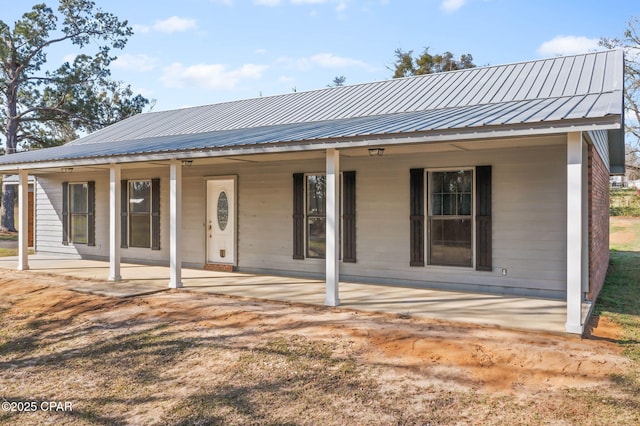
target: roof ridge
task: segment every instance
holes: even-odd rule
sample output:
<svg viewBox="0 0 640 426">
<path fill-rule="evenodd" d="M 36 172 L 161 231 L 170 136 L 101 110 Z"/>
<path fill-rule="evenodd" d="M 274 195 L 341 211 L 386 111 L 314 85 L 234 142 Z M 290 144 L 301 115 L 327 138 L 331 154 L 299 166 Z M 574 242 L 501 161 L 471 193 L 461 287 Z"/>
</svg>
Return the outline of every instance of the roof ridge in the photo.
<svg viewBox="0 0 640 426">
<path fill-rule="evenodd" d="M 478 72 L 482 70 L 540 62 L 570 58 L 614 52 L 624 52 L 621 48 L 607 49 L 588 52 L 570 55 L 564 55 L 516 62 L 491 65 L 486 65 L 469 68 L 419 75 L 410 76 L 350 84 L 342 86 L 326 87 L 294 92 L 246 98 L 240 99 L 186 107 L 159 111 L 152 111 L 142 114 L 149 115 L 200 109 L 216 106 L 237 104 L 264 99 L 265 102 L 282 97 L 290 97 L 297 96 L 325 91 L 336 91 L 370 85 L 384 84 L 393 81 L 402 81 L 414 79 L 422 79 L 435 78 L 444 74 L 450 74 L 466 72 Z"/>
</svg>

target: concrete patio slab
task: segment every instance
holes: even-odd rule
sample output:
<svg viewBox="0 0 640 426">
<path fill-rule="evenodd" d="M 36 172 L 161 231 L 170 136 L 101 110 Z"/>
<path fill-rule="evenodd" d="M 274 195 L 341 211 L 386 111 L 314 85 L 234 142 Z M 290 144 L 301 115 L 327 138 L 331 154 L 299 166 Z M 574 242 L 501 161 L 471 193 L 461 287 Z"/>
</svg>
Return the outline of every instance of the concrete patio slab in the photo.
<svg viewBox="0 0 640 426">
<path fill-rule="evenodd" d="M 528 330 L 565 333 L 566 301 L 521 297 L 444 291 L 386 285 L 340 282 L 340 309 L 350 309 L 481 324 Z M 29 256 L 30 271 L 57 275 L 61 277 L 60 285 L 65 285 L 64 276 L 89 280 L 85 284 L 69 286 L 72 290 L 116 297 L 142 296 L 168 290 L 169 267 L 122 263 L 121 268 L 122 282 L 107 282 L 109 262 L 40 254 Z M 225 295 L 323 306 L 325 286 L 322 280 L 234 272 L 230 273 L 190 269 L 183 269 L 183 280 L 184 290 L 192 292 Z M 0 268 L 13 269 L 17 266 L 17 257 L 0 258 Z M 585 304 L 585 316 L 589 306 Z"/>
</svg>

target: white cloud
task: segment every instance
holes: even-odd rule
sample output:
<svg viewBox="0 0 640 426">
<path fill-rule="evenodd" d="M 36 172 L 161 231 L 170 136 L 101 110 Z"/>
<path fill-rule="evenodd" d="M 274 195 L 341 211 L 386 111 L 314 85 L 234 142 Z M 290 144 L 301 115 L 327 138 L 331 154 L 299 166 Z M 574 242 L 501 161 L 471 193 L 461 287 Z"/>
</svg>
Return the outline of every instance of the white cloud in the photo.
<svg viewBox="0 0 640 426">
<path fill-rule="evenodd" d="M 68 62 L 69 64 L 73 64 L 74 61 L 77 56 L 77 54 L 73 53 L 74 54 L 69 54 L 64 56 L 63 59 L 64 62 Z"/>
<path fill-rule="evenodd" d="M 377 70 L 375 67 L 363 61 L 356 59 L 338 56 L 330 53 L 319 53 L 309 57 L 299 58 L 281 57 L 276 59 L 276 63 L 286 69 L 295 69 L 301 71 L 305 71 L 314 67 L 314 66 L 322 68 L 362 68 L 369 71 Z"/>
<path fill-rule="evenodd" d="M 631 61 L 636 62 L 640 60 L 640 48 L 636 47 L 628 47 L 624 49 L 625 53 L 625 60 L 627 61 Z"/>
<path fill-rule="evenodd" d="M 155 58 L 145 54 L 139 54 L 135 55 L 131 54 L 122 54 L 112 63 L 113 67 L 116 68 L 133 70 L 142 71 L 149 71 L 155 68 L 157 62 Z"/>
<path fill-rule="evenodd" d="M 456 11 L 464 6 L 466 2 L 466 0 L 443 0 L 441 4 L 441 9 L 448 13 L 451 13 Z"/>
<path fill-rule="evenodd" d="M 538 53 L 543 56 L 557 56 L 577 54 L 602 49 L 599 45 L 599 39 L 583 37 L 583 36 L 557 36 L 551 40 L 544 42 L 538 49 Z"/>
<path fill-rule="evenodd" d="M 280 66 L 286 69 L 295 69 L 303 71 L 310 69 L 311 65 L 309 60 L 306 58 L 301 58 L 297 59 L 288 57 L 280 57 L 276 59 L 275 63 Z"/>
<path fill-rule="evenodd" d="M 334 68 L 357 67 L 371 69 L 372 67 L 368 64 L 362 61 L 355 59 L 337 56 L 329 53 L 322 53 L 311 56 L 310 61 L 324 68 Z"/>
<path fill-rule="evenodd" d="M 138 24 L 134 24 L 133 27 L 134 34 L 148 33 L 151 29 L 151 27 L 144 25 Z"/>
<path fill-rule="evenodd" d="M 150 89 L 144 88 L 132 88 L 133 92 L 137 94 L 141 94 L 143 96 L 150 99 L 153 98 L 154 94 L 154 91 Z"/>
<path fill-rule="evenodd" d="M 283 76 L 285 75 L 281 76 L 278 79 L 279 82 L 289 84 L 295 82 L 295 80 L 293 77 Z"/>
<path fill-rule="evenodd" d="M 291 3 L 294 4 L 323 4 L 333 2 L 335 2 L 335 0 L 291 0 Z"/>
<path fill-rule="evenodd" d="M 197 23 L 194 19 L 178 17 L 179 16 L 173 16 L 164 20 L 160 20 L 155 22 L 152 28 L 156 31 L 167 33 L 183 32 L 197 27 Z"/>
<path fill-rule="evenodd" d="M 290 3 L 295 5 L 306 4 L 310 5 L 323 4 L 336 4 L 336 12 L 342 12 L 346 9 L 348 4 L 348 0 L 289 0 Z M 279 6 L 287 0 L 253 0 L 254 3 L 261 6 Z"/>
<path fill-rule="evenodd" d="M 261 79 L 262 73 L 269 67 L 265 65 L 247 64 L 233 70 L 228 70 L 224 64 L 199 64 L 185 67 L 183 64 L 176 62 L 163 69 L 163 74 L 160 79 L 166 87 L 172 88 L 195 87 L 207 89 L 218 89 L 227 90 L 235 88 L 240 81 L 246 79 Z"/>
</svg>

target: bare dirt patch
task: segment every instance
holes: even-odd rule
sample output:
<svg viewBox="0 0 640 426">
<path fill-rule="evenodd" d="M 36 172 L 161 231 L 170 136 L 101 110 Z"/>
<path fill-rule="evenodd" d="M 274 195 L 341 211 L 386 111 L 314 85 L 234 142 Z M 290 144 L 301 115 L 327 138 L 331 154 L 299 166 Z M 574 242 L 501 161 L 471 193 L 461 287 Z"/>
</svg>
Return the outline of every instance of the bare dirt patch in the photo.
<svg viewBox="0 0 640 426">
<path fill-rule="evenodd" d="M 513 424 L 517 423 L 628 424 L 640 422 L 640 398 L 636 390 L 614 379 L 638 367 L 620 354 L 615 327 L 603 320 L 591 327 L 593 338 L 589 339 L 324 308 L 173 291 L 131 299 L 116 299 L 68 291 L 73 281 L 35 274 L 5 271 L 0 279 L 0 396 L 4 401 L 52 400 L 73 402 L 73 412 L 0 413 L 0 421 L 9 424 L 65 423 L 70 424 Z"/>
<path fill-rule="evenodd" d="M 627 244 L 633 242 L 637 237 L 634 228 L 638 223 L 638 218 L 632 217 L 612 217 L 612 224 L 618 229 L 611 233 L 610 237 L 610 241 L 612 245 L 616 245 Z"/>
</svg>

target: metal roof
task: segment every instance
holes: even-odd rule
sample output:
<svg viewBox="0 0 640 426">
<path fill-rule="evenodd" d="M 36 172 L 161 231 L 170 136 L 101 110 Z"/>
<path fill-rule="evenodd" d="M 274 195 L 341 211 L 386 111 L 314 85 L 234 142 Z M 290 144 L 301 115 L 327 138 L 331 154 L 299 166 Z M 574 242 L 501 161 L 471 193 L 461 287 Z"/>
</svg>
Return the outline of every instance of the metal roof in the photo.
<svg viewBox="0 0 640 426">
<path fill-rule="evenodd" d="M 479 134 L 501 127 L 525 125 L 533 127 L 578 121 L 609 129 L 622 123 L 623 105 L 623 53 L 620 49 L 512 64 L 471 69 L 267 97 L 169 111 L 139 114 L 60 147 L 14 154 L 0 158 L 0 165 L 87 158 L 122 156 L 128 155 L 278 144 L 295 144 L 390 135 L 438 132 L 464 129 Z"/>
</svg>

